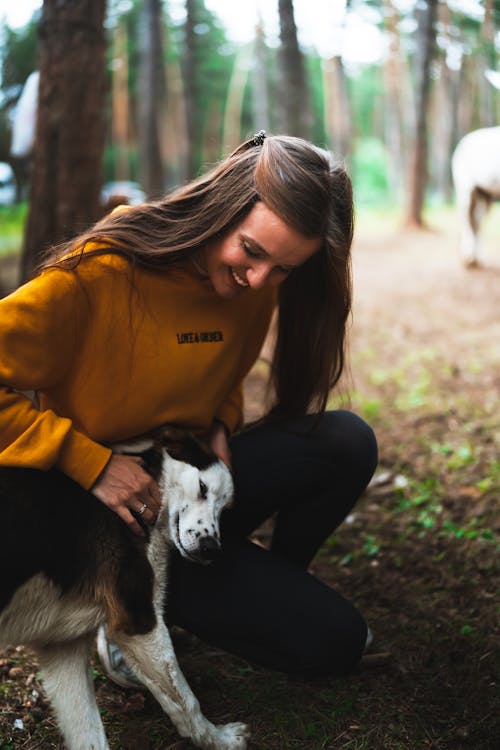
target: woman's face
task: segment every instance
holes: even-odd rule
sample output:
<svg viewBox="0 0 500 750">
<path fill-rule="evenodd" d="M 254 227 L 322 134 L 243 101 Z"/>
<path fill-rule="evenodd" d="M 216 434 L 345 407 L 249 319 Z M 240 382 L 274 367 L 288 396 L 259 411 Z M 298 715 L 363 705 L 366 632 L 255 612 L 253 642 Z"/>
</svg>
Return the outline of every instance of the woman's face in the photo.
<svg viewBox="0 0 500 750">
<path fill-rule="evenodd" d="M 258 290 L 267 285 L 278 286 L 292 270 L 305 262 L 320 248 L 321 242 L 319 238 L 305 237 L 287 224 L 261 201 L 258 201 L 243 221 L 221 239 L 214 240 L 203 249 L 199 259 L 211 281 L 215 291 L 222 297 L 230 299 L 248 289 Z"/>
</svg>

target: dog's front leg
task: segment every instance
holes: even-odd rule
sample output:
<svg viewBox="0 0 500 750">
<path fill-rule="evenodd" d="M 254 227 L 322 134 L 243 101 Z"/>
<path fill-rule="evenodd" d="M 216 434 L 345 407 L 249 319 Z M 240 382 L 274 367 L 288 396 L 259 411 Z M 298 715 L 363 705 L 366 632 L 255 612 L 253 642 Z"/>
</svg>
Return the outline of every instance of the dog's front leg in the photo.
<svg viewBox="0 0 500 750">
<path fill-rule="evenodd" d="M 36 652 L 40 663 L 44 688 L 53 707 L 68 750 L 110 750 L 96 703 L 93 683 L 89 671 L 89 654 L 93 638 L 84 637 L 77 641 L 71 641 L 37 648 Z"/>
<path fill-rule="evenodd" d="M 167 627 L 162 619 L 151 632 L 145 635 L 137 635 L 130 637 L 113 633 L 113 638 L 122 650 L 127 662 L 154 696 L 171 719 L 180 735 L 191 739 L 193 743 L 204 750 L 245 750 L 249 736 L 247 726 L 241 723 L 233 723 L 217 726 L 208 721 L 201 711 L 199 703 L 190 688 L 178 664 Z"/>
</svg>

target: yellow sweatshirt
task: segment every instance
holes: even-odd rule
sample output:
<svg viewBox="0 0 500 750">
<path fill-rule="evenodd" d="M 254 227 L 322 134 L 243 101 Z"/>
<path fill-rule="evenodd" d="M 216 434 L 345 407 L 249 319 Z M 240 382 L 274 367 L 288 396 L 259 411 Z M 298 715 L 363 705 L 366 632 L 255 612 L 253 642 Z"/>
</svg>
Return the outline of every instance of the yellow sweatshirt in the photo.
<svg viewBox="0 0 500 750">
<path fill-rule="evenodd" d="M 127 439 L 166 423 L 175 423 L 199 432 L 207 431 L 216 417 L 232 431 L 242 422 L 242 381 L 256 359 L 268 329 L 275 298 L 272 290 L 247 291 L 228 301 L 214 293 L 210 281 L 202 279 L 190 265 L 152 272 L 141 268 L 132 269 L 129 262 L 115 253 L 84 258 L 76 270 L 49 269 L 0 302 L 0 465 L 23 466 L 45 469 L 56 466 L 86 488 L 90 488 L 108 462 L 111 451 L 104 444 Z M 20 391 L 38 391 L 40 410 Z"/>
</svg>

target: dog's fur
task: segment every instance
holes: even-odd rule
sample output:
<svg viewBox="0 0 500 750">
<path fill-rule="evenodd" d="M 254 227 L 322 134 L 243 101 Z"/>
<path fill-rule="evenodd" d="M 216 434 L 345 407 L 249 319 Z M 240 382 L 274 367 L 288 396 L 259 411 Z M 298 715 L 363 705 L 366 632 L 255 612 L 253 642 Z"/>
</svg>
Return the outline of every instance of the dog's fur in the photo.
<svg viewBox="0 0 500 750">
<path fill-rule="evenodd" d="M 142 455 L 147 468 L 157 478 L 162 492 L 162 507 L 157 522 L 144 539 L 132 533 L 120 518 L 92 495 L 60 472 L 18 468 L 0 468 L 0 644 L 29 644 L 38 655 L 45 687 L 69 750 L 105 750 L 109 748 L 95 699 L 88 663 L 98 626 L 106 624 L 110 638 L 120 647 L 128 664 L 169 715 L 181 736 L 190 738 L 198 747 L 213 750 L 245 750 L 248 736 L 246 725 L 237 723 L 215 727 L 204 716 L 177 663 L 167 627 L 164 622 L 168 545 L 172 542 L 183 556 L 199 563 L 211 558 L 220 547 L 219 516 L 232 499 L 232 480 L 225 465 L 190 436 L 173 435 L 171 430 L 159 438 L 113 449 Z"/>
</svg>

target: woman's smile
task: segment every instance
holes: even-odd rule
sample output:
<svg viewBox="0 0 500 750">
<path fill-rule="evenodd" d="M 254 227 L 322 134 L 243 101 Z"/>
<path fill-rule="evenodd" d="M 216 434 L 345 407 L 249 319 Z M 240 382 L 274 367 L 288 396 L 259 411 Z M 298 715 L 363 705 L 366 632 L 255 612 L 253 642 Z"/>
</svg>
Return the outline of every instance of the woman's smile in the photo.
<svg viewBox="0 0 500 750">
<path fill-rule="evenodd" d="M 234 268 L 230 267 L 230 272 L 233 278 L 237 284 L 241 287 L 248 287 L 249 283 L 242 278 L 236 271 Z"/>
</svg>

